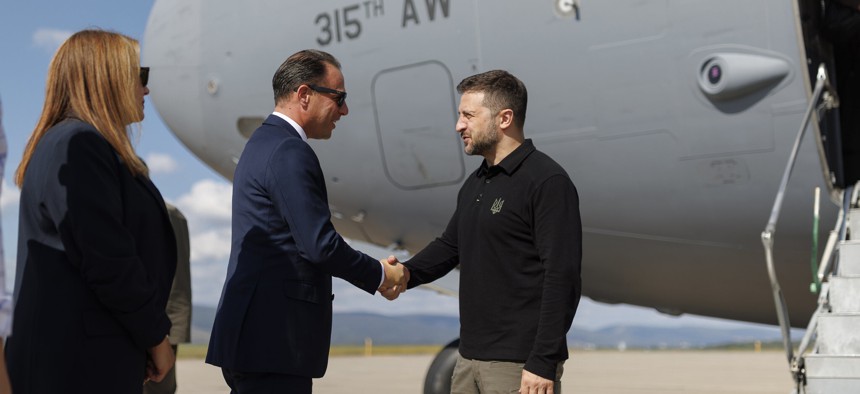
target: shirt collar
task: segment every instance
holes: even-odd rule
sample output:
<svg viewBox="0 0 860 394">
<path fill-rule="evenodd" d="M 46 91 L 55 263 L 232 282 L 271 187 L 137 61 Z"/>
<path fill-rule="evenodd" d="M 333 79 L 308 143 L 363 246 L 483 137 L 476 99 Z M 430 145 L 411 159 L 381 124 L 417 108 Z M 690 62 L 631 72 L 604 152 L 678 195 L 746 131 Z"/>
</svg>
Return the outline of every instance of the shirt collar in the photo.
<svg viewBox="0 0 860 394">
<path fill-rule="evenodd" d="M 503 171 L 509 175 L 516 171 L 524 160 L 535 150 L 535 148 L 531 139 L 526 139 L 522 144 L 504 158 L 498 165 L 492 166 L 488 166 L 486 160 L 483 161 L 477 172 L 477 176 L 483 177 L 488 175 L 492 177 Z"/>
<path fill-rule="evenodd" d="M 306 142 L 308 141 L 307 135 L 301 126 L 293 120 L 286 115 L 276 111 L 272 114 L 286 121 L 296 130 L 302 139 Z"/>
</svg>

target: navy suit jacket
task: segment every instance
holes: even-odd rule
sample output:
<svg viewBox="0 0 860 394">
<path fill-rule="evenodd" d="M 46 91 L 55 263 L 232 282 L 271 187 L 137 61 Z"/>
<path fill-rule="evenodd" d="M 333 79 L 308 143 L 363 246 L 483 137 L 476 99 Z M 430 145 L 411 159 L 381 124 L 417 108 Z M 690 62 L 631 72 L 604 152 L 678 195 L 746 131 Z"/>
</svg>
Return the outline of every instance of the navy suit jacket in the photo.
<svg viewBox="0 0 860 394">
<path fill-rule="evenodd" d="M 7 340 L 6 355 L 14 393 L 141 393 L 147 349 L 161 342 L 170 330 L 165 308 L 175 269 L 176 255 L 175 237 L 160 193 L 146 177 L 132 175 L 106 140 L 90 125 L 78 120 L 68 119 L 51 128 L 40 141 L 29 163 L 21 192 L 18 241 L 18 264 L 15 293 L 16 300 L 12 336 Z"/>
<path fill-rule="evenodd" d="M 324 177 L 317 156 L 291 124 L 272 114 L 253 134 L 246 145 L 234 174 L 232 208 L 232 246 L 227 276 L 212 331 L 206 362 L 238 372 L 276 373 L 315 378 L 323 376 L 327 365 L 331 331 L 332 307 L 332 276 L 340 277 L 373 295 L 382 276 L 382 267 L 377 260 L 352 249 L 335 230 L 331 222 Z"/>
</svg>

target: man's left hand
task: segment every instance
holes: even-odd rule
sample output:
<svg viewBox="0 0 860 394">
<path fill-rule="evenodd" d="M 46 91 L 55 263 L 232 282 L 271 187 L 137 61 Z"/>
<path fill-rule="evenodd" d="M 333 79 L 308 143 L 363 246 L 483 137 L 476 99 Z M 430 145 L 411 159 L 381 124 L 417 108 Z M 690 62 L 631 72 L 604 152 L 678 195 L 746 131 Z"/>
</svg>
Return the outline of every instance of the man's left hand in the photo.
<svg viewBox="0 0 860 394">
<path fill-rule="evenodd" d="M 521 386 L 519 392 L 521 394 L 554 394 L 554 382 L 532 373 L 524 369 L 523 369 L 522 373 Z"/>
</svg>

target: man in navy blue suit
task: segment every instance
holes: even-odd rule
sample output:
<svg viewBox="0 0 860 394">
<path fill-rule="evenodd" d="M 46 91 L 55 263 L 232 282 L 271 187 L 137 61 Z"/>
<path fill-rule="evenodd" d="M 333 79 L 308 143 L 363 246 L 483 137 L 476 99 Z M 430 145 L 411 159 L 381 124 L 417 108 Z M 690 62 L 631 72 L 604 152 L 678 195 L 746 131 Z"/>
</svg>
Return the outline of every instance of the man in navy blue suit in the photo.
<svg viewBox="0 0 860 394">
<path fill-rule="evenodd" d="M 305 50 L 292 55 L 279 67 L 273 78 L 275 110 L 253 134 L 246 145 L 234 174 L 232 209 L 232 245 L 227 275 L 212 332 L 206 362 L 220 367 L 232 393 L 311 393 L 312 379 L 322 377 L 327 367 L 332 317 L 332 276 L 339 277 L 372 294 L 378 289 L 386 298 L 393 299 L 406 287 L 408 272 L 393 256 L 379 261 L 351 248 L 335 230 L 331 222 L 324 177 L 317 157 L 307 142 L 307 138 L 328 139 L 340 118 L 348 114 L 344 81 L 339 62 L 330 54 L 315 50 Z"/>
</svg>

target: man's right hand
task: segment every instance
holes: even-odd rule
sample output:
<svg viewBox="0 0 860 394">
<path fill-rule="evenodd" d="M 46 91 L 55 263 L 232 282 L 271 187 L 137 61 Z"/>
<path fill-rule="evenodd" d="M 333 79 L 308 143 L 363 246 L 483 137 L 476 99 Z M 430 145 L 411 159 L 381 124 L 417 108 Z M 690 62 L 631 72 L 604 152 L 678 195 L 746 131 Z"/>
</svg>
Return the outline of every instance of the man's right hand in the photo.
<svg viewBox="0 0 860 394">
<path fill-rule="evenodd" d="M 388 300 L 394 300 L 402 293 L 406 291 L 407 284 L 409 280 L 409 270 L 392 255 L 385 259 L 380 260 L 385 271 L 385 278 L 382 285 L 379 289 L 380 293 Z"/>
</svg>

